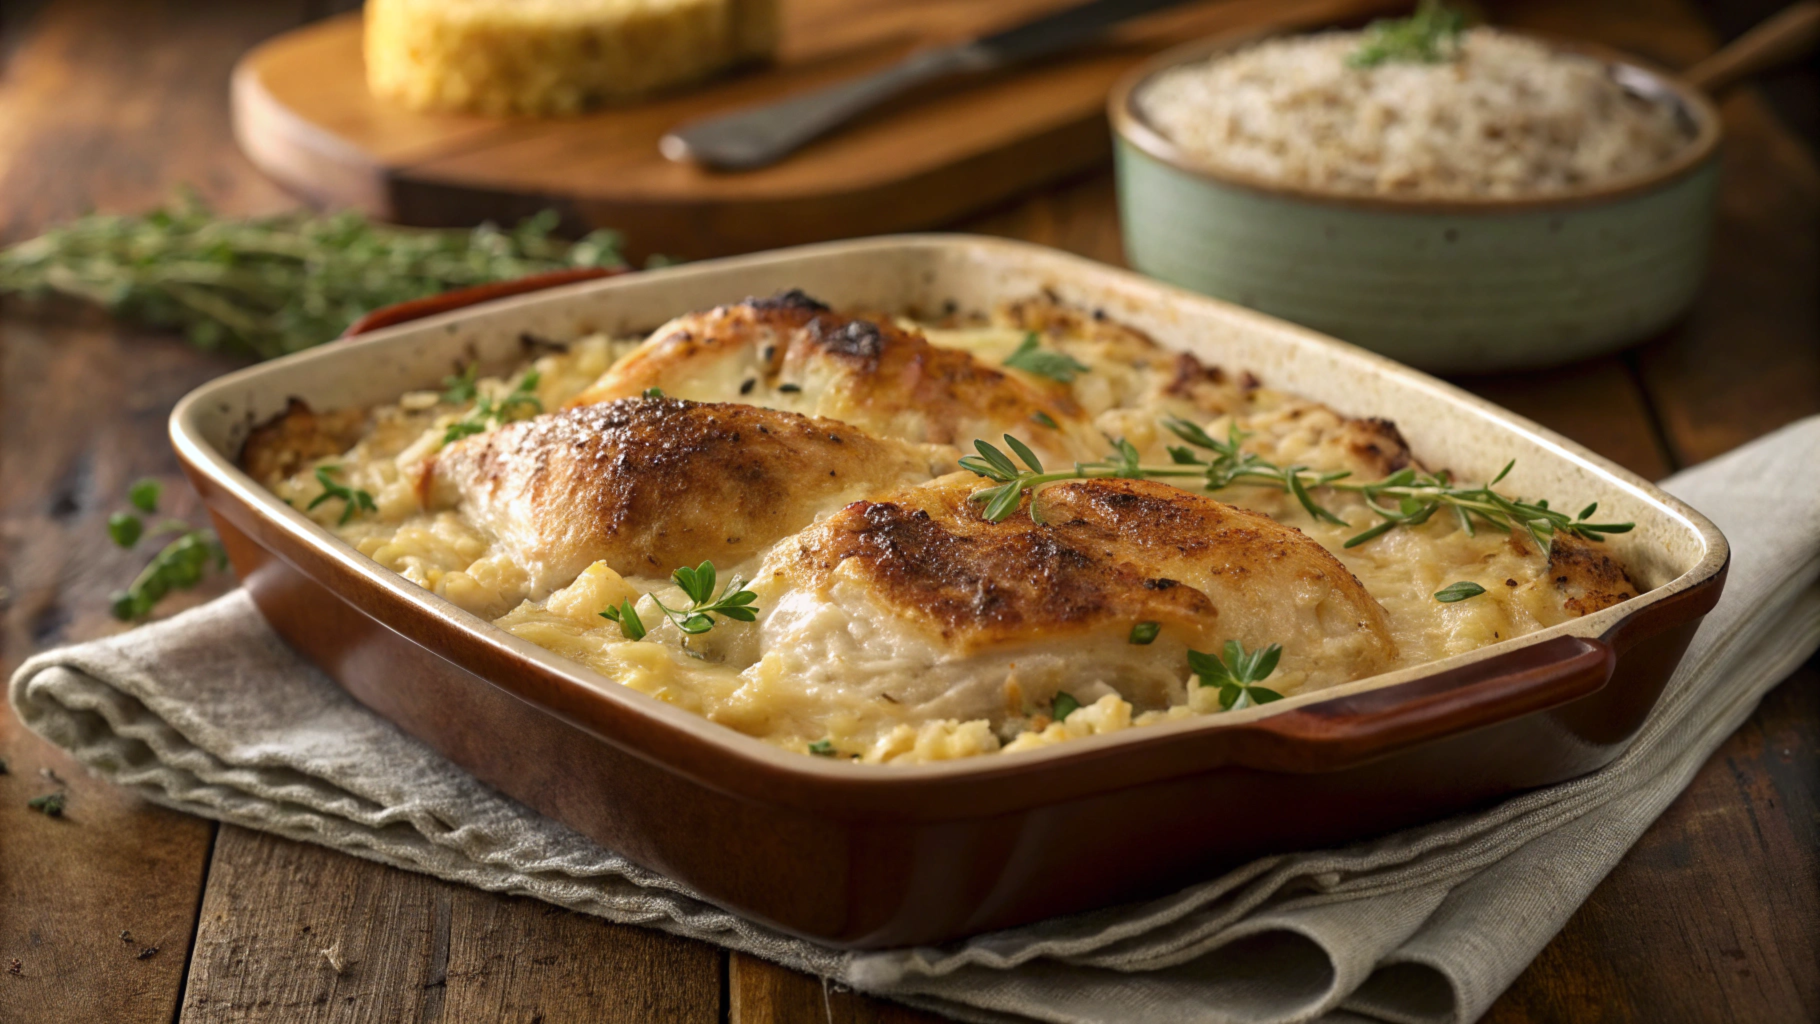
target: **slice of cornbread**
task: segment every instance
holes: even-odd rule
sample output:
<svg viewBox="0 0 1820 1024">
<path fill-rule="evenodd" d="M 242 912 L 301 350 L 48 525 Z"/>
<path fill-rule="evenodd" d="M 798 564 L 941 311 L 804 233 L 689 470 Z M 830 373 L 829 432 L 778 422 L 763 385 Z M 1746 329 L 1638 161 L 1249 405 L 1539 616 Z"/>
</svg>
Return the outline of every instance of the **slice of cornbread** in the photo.
<svg viewBox="0 0 1820 1024">
<path fill-rule="evenodd" d="M 368 0 L 365 13 L 365 50 L 368 85 L 375 95 L 421 110 L 466 111 L 496 115 L 573 113 L 601 102 L 635 98 L 709 76 L 732 65 L 771 55 L 777 40 L 777 0 Z"/>
</svg>

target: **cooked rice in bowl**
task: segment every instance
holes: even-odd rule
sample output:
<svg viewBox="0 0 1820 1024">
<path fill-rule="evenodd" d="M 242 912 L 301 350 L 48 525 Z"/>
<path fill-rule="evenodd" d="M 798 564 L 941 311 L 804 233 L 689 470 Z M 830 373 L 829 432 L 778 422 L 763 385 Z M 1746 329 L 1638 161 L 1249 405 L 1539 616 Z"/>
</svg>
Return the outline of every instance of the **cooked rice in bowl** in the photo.
<svg viewBox="0 0 1820 1024">
<path fill-rule="evenodd" d="M 1454 59 L 1431 63 L 1390 61 L 1365 68 L 1348 59 L 1360 49 L 1365 33 L 1339 32 L 1275 39 L 1159 73 L 1134 95 L 1139 117 L 1190 156 L 1223 171 L 1314 191 L 1419 198 L 1472 198 L 1545 196 L 1646 174 L 1672 160 L 1690 141 L 1673 107 L 1632 95 L 1611 78 L 1604 62 L 1517 36 L 1479 27 L 1461 34 Z"/>
</svg>

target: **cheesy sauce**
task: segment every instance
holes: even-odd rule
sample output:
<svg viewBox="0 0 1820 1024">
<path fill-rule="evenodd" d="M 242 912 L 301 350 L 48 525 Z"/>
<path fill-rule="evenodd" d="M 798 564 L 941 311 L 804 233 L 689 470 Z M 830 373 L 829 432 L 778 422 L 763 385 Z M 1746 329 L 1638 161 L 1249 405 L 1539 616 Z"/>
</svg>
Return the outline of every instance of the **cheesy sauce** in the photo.
<svg viewBox="0 0 1820 1024">
<path fill-rule="evenodd" d="M 686 635 L 667 622 L 655 603 L 685 609 L 690 601 L 663 571 L 620 574 L 602 560 L 547 593 L 538 593 L 530 572 L 457 508 L 426 509 L 421 483 L 425 462 L 445 447 L 451 426 L 476 420 L 476 404 L 530 393 L 545 410 L 556 410 L 592 385 L 642 341 L 592 335 L 499 374 L 472 380 L 473 395 L 418 391 L 365 413 L 352 444 L 339 454 L 302 460 L 268 483 L 274 493 L 384 567 L 523 638 L 593 669 L 609 680 L 783 747 L 869 763 L 909 763 L 1024 749 L 1220 710 L 1217 687 L 1195 686 L 1185 663 L 1169 696 L 1145 707 L 1101 678 L 1068 679 L 1064 690 L 1080 706 L 1057 722 L 1048 706 L 1019 698 L 1040 675 L 1068 672 L 1066 657 L 1044 665 L 1036 655 L 1003 671 L 1004 712 L 989 718 L 917 717 L 891 696 L 904 681 L 936 671 L 974 671 L 966 657 L 941 649 L 939 638 L 915 637 L 853 615 L 867 595 L 836 592 L 812 602 L 767 571 L 767 553 L 716 568 L 723 582 L 739 575 L 758 596 L 759 624 L 722 620 L 706 634 Z M 1396 650 L 1392 668 L 1421 664 L 1543 629 L 1575 616 L 1572 597 L 1533 540 L 1484 528 L 1469 534 L 1456 517 L 1441 514 L 1349 549 L 1343 542 L 1379 520 L 1356 494 L 1325 490 L 1319 500 L 1350 525 L 1317 521 L 1290 495 L 1264 487 L 1234 486 L 1212 496 L 1296 528 L 1331 552 L 1381 606 Z M 1243 399 L 1216 416 L 1177 402 L 1158 408 L 1159 380 L 1171 373 L 1168 353 L 1143 358 L 1077 341 L 1068 351 L 1087 367 L 1067 387 L 1098 432 L 1132 442 L 1150 462 L 1168 462 L 1162 414 L 1187 415 L 1217 438 L 1235 427 L 1245 435 L 1244 447 L 1275 463 L 1371 475 L 1350 435 L 1362 422 L 1248 379 L 1227 386 Z M 916 327 L 937 347 L 969 352 L 984 365 L 999 367 L 1024 343 L 1029 331 L 996 315 Z M 651 633 L 636 642 L 600 613 L 631 602 Z M 325 497 L 324 475 L 331 483 L 371 494 L 375 511 L 349 515 L 338 497 Z M 788 645 L 767 645 L 786 619 L 794 637 L 816 636 L 815 663 L 808 664 Z M 1485 594 L 1450 604 L 1433 594 L 1460 580 L 1477 583 Z M 1277 675 L 1265 683 L 1289 695 L 1304 689 L 1296 676 Z M 869 678 L 842 676 L 850 658 Z M 512 417 L 478 423 L 484 433 Z"/>
</svg>

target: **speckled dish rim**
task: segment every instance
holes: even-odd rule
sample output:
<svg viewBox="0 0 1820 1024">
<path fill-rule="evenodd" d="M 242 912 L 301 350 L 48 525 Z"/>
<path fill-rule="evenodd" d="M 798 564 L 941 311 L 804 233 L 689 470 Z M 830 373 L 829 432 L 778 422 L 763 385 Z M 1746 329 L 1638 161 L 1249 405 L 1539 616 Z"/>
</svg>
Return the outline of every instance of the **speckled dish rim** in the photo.
<svg viewBox="0 0 1820 1024">
<path fill-rule="evenodd" d="M 779 803 L 796 799 L 790 780 L 815 781 L 821 801 L 836 793 L 860 803 L 866 793 L 925 782 L 958 783 L 1044 772 L 1062 759 L 1105 758 L 1124 747 L 1163 743 L 1176 736 L 1226 730 L 1296 709 L 1450 672 L 1558 638 L 1609 637 L 1652 607 L 1724 576 L 1730 547 L 1716 526 L 1682 501 L 1576 443 L 1465 391 L 1382 356 L 1267 315 L 1043 246 L 980 236 L 927 234 L 890 236 L 817 244 L 572 284 L 418 319 L 237 371 L 198 387 L 176 405 L 168 423 L 181 462 L 235 503 L 263 519 L 364 587 L 388 593 L 420 614 L 509 659 L 527 661 L 621 714 L 653 722 L 744 766 L 736 782 L 681 755 L 669 767 L 724 792 L 752 789 Z M 1358 374 L 1400 377 L 1432 403 L 1463 406 L 1490 431 L 1518 436 L 1637 500 L 1702 548 L 1686 569 L 1625 602 L 1568 622 L 1441 659 L 1247 709 L 1135 727 L 1009 755 L 990 754 L 916 765 L 852 765 L 811 757 L 770 744 L 617 683 L 562 655 L 524 640 L 381 566 L 250 478 L 238 467 L 236 451 L 224 451 L 209 439 L 207 422 L 263 420 L 248 404 L 253 391 L 273 381 L 289 381 L 304 367 L 327 372 L 352 390 L 366 361 L 382 361 L 438 335 L 459 339 L 464 325 L 520 324 L 539 307 L 695 278 L 705 282 L 746 272 L 789 274 L 794 265 L 888 259 L 893 250 L 959 252 L 982 265 L 1008 267 L 1064 286 L 1069 302 L 1089 295 L 1116 319 L 1146 308 L 1174 318 L 1182 307 L 1207 307 L 1232 331 L 1265 336 L 1295 352 L 1328 349 Z M 599 736 L 600 731 L 544 704 L 544 710 Z M 363 608 L 370 602 L 342 593 L 343 600 Z"/>
<path fill-rule="evenodd" d="M 1502 33 L 1593 58 L 1609 65 L 1624 65 L 1649 76 L 1677 97 L 1696 125 L 1696 133 L 1679 154 L 1663 166 L 1646 173 L 1618 178 L 1608 182 L 1543 196 L 1444 198 L 1344 193 L 1295 186 L 1217 166 L 1182 149 L 1143 119 L 1135 105 L 1136 95 L 1153 76 L 1276 36 L 1303 34 L 1268 30 L 1208 37 L 1169 49 L 1132 68 L 1116 82 L 1108 98 L 1108 117 L 1116 136 L 1146 155 L 1180 171 L 1222 185 L 1309 203 L 1373 211 L 1419 214 L 1489 215 L 1559 211 L 1601 205 L 1661 189 L 1690 175 L 1715 158 L 1723 135 L 1721 115 L 1708 97 L 1667 70 L 1622 51 L 1589 42 L 1500 29 Z"/>
</svg>

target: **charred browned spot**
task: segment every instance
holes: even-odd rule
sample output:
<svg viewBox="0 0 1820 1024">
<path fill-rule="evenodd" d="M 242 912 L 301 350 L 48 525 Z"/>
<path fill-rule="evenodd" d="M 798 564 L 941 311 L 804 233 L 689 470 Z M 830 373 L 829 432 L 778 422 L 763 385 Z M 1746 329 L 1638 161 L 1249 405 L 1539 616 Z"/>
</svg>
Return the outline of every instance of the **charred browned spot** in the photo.
<svg viewBox="0 0 1820 1024">
<path fill-rule="evenodd" d="M 343 454 L 357 442 L 365 429 L 368 417 L 363 409 L 347 409 L 317 414 L 301 399 L 292 396 L 285 411 L 252 431 L 242 447 L 240 458 L 241 467 L 253 478 L 269 485 L 292 475 L 308 463 L 319 459 Z"/>
<path fill-rule="evenodd" d="M 883 352 L 885 340 L 879 325 L 865 320 L 854 320 L 830 323 L 826 318 L 818 318 L 810 323 L 810 330 L 816 340 L 827 350 L 836 354 L 850 357 L 875 363 Z"/>
<path fill-rule="evenodd" d="M 829 312 L 830 307 L 808 295 L 800 289 L 793 288 L 765 298 L 748 297 L 741 304 L 759 310 L 798 310 L 810 312 Z"/>
<path fill-rule="evenodd" d="M 1379 476 L 1388 476 L 1411 464 L 1411 457 L 1408 444 L 1392 420 L 1380 418 L 1347 420 L 1346 444 L 1350 453 Z"/>
<path fill-rule="evenodd" d="M 1564 607 L 1576 615 L 1586 615 L 1612 606 L 1637 595 L 1637 589 L 1620 564 L 1598 545 L 1571 535 L 1559 535 L 1552 540 L 1548 571 L 1565 597 Z"/>
<path fill-rule="evenodd" d="M 1223 370 L 1216 366 L 1207 366 L 1190 353 L 1178 353 L 1174 360 L 1171 379 L 1164 389 L 1166 393 L 1179 397 L 1192 398 L 1194 389 L 1199 385 L 1219 385 L 1225 382 L 1226 376 Z"/>
</svg>

